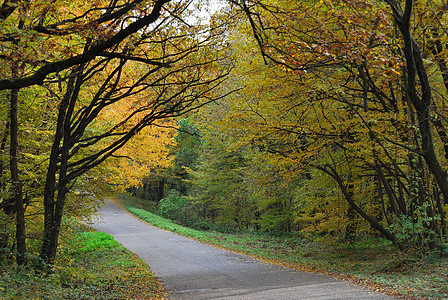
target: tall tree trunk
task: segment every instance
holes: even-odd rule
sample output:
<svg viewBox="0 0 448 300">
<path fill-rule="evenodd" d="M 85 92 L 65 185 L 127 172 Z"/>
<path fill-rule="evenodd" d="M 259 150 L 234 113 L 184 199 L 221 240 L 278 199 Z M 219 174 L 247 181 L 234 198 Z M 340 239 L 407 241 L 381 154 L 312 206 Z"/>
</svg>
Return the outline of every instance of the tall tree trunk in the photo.
<svg viewBox="0 0 448 300">
<path fill-rule="evenodd" d="M 4 234 L 0 235 L 0 255 L 6 254 L 9 251 L 5 251 L 8 247 L 10 237 L 9 232 L 4 232 Z M 14 203 L 12 203 L 11 199 L 4 199 L 1 204 L 1 208 L 6 215 L 9 216 L 13 215 L 14 211 Z M 6 190 L 7 186 L 7 179 L 5 175 L 5 166 L 3 160 L 0 160 L 0 190 L 2 191 Z M 9 129 L 10 125 L 8 120 L 5 125 L 5 129 L 4 134 L 1 141 L 0 148 L 0 155 L 5 154 L 6 146 L 9 134 Z"/>
<path fill-rule="evenodd" d="M 58 163 L 60 152 L 60 146 L 63 136 L 63 125 L 65 117 L 66 108 L 67 108 L 70 95 L 69 90 L 68 90 L 61 103 L 59 109 L 56 129 L 49 161 L 49 165 L 47 171 L 44 194 L 44 236 L 40 256 L 45 263 L 51 264 L 52 259 L 50 259 L 52 251 L 52 241 L 55 237 L 53 233 L 57 230 L 54 226 L 55 189 L 57 181 L 56 176 L 59 170 Z"/>
<path fill-rule="evenodd" d="M 8 139 L 9 135 L 10 125 L 9 120 L 8 120 L 5 125 L 5 131 L 2 138 L 0 146 L 0 153 L 2 156 L 5 152 Z M 0 190 L 4 191 L 7 187 L 7 181 L 10 180 L 6 178 L 5 174 L 5 170 L 6 168 L 3 160 L 0 160 Z M 14 203 L 11 201 L 5 201 L 5 200 L 1 203 L 2 207 L 1 208 L 5 214 L 11 216 L 14 212 Z M 9 119 L 9 115 L 8 113 L 8 117 Z"/>
<path fill-rule="evenodd" d="M 11 177 L 14 194 L 16 217 L 16 226 L 17 262 L 18 265 L 22 265 L 26 264 L 26 243 L 25 220 L 25 211 L 23 199 L 22 183 L 19 178 L 18 161 L 18 114 L 17 110 L 18 102 L 18 89 L 12 89 L 10 96 L 10 165 Z"/>
<path fill-rule="evenodd" d="M 40 254 L 41 259 L 50 266 L 53 263 L 56 255 L 59 234 L 62 218 L 62 214 L 66 195 L 68 191 L 67 189 L 66 170 L 68 162 L 68 153 L 70 149 L 67 139 L 70 133 L 70 125 L 66 124 L 70 122 L 71 116 L 70 110 L 73 109 L 77 96 L 78 91 L 80 87 L 80 83 L 76 81 L 76 76 L 73 76 L 80 70 L 77 68 L 69 79 L 67 85 L 66 92 L 59 106 L 57 124 L 48 167 L 47 171 L 46 182 L 44 193 L 44 236 Z M 58 190 L 57 196 L 55 198 L 56 190 L 56 186 Z M 60 177 L 57 179 L 58 172 Z"/>
<path fill-rule="evenodd" d="M 63 151 L 66 153 L 62 155 L 62 166 L 59 173 L 58 186 L 58 190 L 56 198 L 56 201 L 53 206 L 53 210 L 52 221 L 50 226 L 45 236 L 46 240 L 45 241 L 46 245 L 45 252 L 42 256 L 47 264 L 52 265 L 56 256 L 57 252 L 58 241 L 60 232 L 63 214 L 64 207 L 67 194 L 69 191 L 69 183 L 67 180 L 67 173 L 68 151 Z"/>
</svg>

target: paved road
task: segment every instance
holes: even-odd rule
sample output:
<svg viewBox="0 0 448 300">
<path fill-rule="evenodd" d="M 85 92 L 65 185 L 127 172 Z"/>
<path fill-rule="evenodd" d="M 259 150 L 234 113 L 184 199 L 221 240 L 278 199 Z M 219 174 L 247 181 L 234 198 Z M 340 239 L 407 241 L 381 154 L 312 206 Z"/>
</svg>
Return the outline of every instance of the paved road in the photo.
<svg viewBox="0 0 448 300">
<path fill-rule="evenodd" d="M 145 223 L 125 212 L 109 201 L 102 210 L 103 218 L 91 226 L 96 229 L 112 235 L 124 246 L 137 255 L 148 264 L 170 294 L 171 299 L 300 299 L 393 299 L 387 296 L 369 291 L 357 286 L 325 276 L 293 270 L 279 266 L 267 264 L 256 260 L 250 257 L 221 250 L 152 226 Z"/>
</svg>

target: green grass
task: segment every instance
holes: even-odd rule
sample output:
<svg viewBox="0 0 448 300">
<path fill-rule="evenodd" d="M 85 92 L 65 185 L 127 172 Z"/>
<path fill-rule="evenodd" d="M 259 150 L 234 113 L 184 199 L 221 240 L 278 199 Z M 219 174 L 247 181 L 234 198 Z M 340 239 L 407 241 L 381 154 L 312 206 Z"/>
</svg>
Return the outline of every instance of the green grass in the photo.
<svg viewBox="0 0 448 300">
<path fill-rule="evenodd" d="M 57 260 L 54 269 L 48 274 L 37 276 L 31 267 L 21 268 L 2 265 L 0 269 L 0 299 L 131 299 L 164 299 L 165 296 L 160 284 L 151 272 L 146 264 L 134 255 L 125 249 L 111 236 L 104 233 L 85 230 L 78 228 L 69 227 L 64 230 Z"/>
<path fill-rule="evenodd" d="M 197 230 L 186 227 L 181 226 L 168 219 L 166 219 L 155 214 L 149 212 L 143 209 L 136 208 L 131 206 L 124 206 L 127 210 L 136 215 L 141 219 L 147 222 L 152 224 L 157 227 L 181 234 L 182 235 L 188 236 L 196 238 L 204 238 L 208 236 L 207 232 Z"/>
<path fill-rule="evenodd" d="M 120 197 L 120 201 L 126 209 L 140 218 L 160 228 L 178 233 L 182 235 L 194 238 L 209 244 L 237 252 L 245 253 L 272 263 L 280 264 L 303 270 L 329 274 L 361 284 L 376 290 L 394 295 L 404 296 L 408 299 L 448 299 L 448 258 L 436 255 L 421 256 L 412 252 L 400 253 L 389 242 L 382 239 L 366 238 L 359 238 L 357 242 L 349 245 L 340 243 L 330 244 L 318 239 L 306 239 L 294 234 L 275 235 L 257 232 L 225 233 L 194 230 L 179 225 L 143 209 L 133 206 L 131 197 L 124 198 Z"/>
</svg>

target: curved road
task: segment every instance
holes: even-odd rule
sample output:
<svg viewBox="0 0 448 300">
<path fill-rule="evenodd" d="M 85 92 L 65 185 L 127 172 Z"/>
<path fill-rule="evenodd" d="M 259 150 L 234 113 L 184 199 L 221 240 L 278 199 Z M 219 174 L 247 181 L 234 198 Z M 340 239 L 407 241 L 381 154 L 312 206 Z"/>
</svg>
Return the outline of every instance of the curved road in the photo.
<svg viewBox="0 0 448 300">
<path fill-rule="evenodd" d="M 279 266 L 264 263 L 247 256 L 233 253 L 205 245 L 199 242 L 157 228 L 139 220 L 109 201 L 101 210 L 102 219 L 91 226 L 97 230 L 105 232 L 111 235 L 124 246 L 144 260 L 159 279 L 170 294 L 170 299 L 300 299 L 392 299 L 391 297 L 367 290 L 349 283 L 326 276 L 316 274 L 297 271 Z"/>
</svg>

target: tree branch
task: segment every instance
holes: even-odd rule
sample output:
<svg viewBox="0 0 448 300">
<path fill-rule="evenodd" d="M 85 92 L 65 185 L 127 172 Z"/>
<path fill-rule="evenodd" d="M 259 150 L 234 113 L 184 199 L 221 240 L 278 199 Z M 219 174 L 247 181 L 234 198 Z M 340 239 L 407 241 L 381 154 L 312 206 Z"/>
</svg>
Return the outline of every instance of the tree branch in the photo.
<svg viewBox="0 0 448 300">
<path fill-rule="evenodd" d="M 74 66 L 86 63 L 92 60 L 104 51 L 117 45 L 123 41 L 124 39 L 140 30 L 146 26 L 156 21 L 160 15 L 161 10 L 163 5 L 169 2 L 171 0 L 157 0 L 154 5 L 152 12 L 148 15 L 132 23 L 127 27 L 125 29 L 121 30 L 109 39 L 105 41 L 93 46 L 82 54 L 70 58 L 65 60 L 46 64 L 38 69 L 33 75 L 26 77 L 9 79 L 5 80 L 0 80 L 0 90 L 20 88 L 27 87 L 38 84 L 41 85 L 49 74 L 58 72 L 65 70 Z"/>
</svg>

